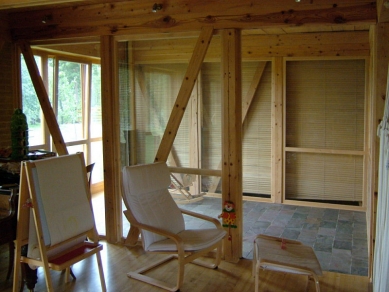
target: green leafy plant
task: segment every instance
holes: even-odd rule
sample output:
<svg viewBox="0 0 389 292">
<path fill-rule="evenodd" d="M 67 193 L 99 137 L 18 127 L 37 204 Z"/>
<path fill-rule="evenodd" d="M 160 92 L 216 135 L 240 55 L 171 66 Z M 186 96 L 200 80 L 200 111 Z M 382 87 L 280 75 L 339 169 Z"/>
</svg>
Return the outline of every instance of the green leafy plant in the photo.
<svg viewBox="0 0 389 292">
<path fill-rule="evenodd" d="M 21 109 L 16 109 L 13 114 L 11 120 L 11 140 L 12 146 L 11 144 L 12 151 L 11 158 L 17 160 L 22 159 L 27 156 L 28 150 L 28 125 L 26 116 Z"/>
</svg>

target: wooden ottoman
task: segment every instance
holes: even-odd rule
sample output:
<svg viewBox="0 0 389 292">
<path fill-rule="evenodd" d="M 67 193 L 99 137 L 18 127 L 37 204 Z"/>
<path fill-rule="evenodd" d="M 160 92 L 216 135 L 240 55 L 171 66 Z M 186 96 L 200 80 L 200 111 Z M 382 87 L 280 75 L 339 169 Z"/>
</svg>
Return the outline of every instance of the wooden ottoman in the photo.
<svg viewBox="0 0 389 292">
<path fill-rule="evenodd" d="M 253 268 L 253 275 L 255 278 L 255 291 L 258 292 L 259 276 L 259 272 L 260 268 L 264 269 L 289 273 L 307 275 L 313 278 L 315 282 L 316 291 L 319 292 L 320 290 L 318 275 L 322 275 L 322 272 L 320 264 L 312 248 L 301 243 L 302 242 L 259 234 L 254 241 Z"/>
</svg>

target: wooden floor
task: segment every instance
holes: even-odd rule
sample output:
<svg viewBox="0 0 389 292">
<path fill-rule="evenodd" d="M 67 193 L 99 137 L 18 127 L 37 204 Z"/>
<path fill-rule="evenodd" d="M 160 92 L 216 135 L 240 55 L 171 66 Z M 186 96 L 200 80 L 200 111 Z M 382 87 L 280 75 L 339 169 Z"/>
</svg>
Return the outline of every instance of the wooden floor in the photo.
<svg viewBox="0 0 389 292">
<path fill-rule="evenodd" d="M 180 291 L 184 292 L 243 291 L 254 291 L 254 280 L 251 275 L 251 260 L 241 259 L 237 264 L 222 262 L 217 270 L 211 270 L 191 264 L 186 266 L 184 284 Z M 104 249 L 102 255 L 102 259 L 108 291 L 164 291 L 160 289 L 127 277 L 126 273 L 134 270 L 160 257 L 159 255 L 145 254 L 140 246 L 130 248 L 122 245 L 107 244 L 103 241 Z M 100 291 L 100 286 L 96 261 L 93 257 L 73 266 L 73 270 L 78 279 L 64 285 L 64 274 L 59 272 L 51 271 L 56 292 L 61 291 Z M 260 278 L 260 291 L 316 291 L 312 281 L 308 281 L 306 276 L 294 275 L 276 272 L 262 271 Z M 357 292 L 368 291 L 368 277 L 325 272 L 320 278 L 321 291 Z M 1 245 L 0 250 L 1 261 L 0 266 L 0 291 L 12 291 L 12 280 L 5 281 L 8 259 L 7 245 Z M 175 282 L 176 262 L 172 261 L 157 269 L 149 273 L 166 281 Z M 34 291 L 46 291 L 43 271 L 41 267 L 38 273 L 39 279 Z M 28 291 L 25 287 L 24 291 Z"/>
</svg>

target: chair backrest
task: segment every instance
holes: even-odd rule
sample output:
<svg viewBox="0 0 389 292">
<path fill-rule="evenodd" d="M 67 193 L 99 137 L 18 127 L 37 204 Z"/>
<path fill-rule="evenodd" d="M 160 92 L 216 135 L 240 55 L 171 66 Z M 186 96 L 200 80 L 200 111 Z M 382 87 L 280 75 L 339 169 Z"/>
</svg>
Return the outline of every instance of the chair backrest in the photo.
<svg viewBox="0 0 389 292">
<path fill-rule="evenodd" d="M 168 187 L 171 183 L 169 170 L 165 162 L 159 162 L 157 163 L 124 167 L 122 171 L 122 194 L 124 202 L 127 208 L 138 222 L 169 231 L 175 234 L 185 229 L 185 225 L 183 216 L 176 203 L 169 192 Z M 143 230 L 141 230 L 143 244 L 146 251 L 149 245 L 159 240 L 166 239 L 163 236 Z"/>
<path fill-rule="evenodd" d="M 92 163 L 86 166 L 86 170 L 88 178 L 88 183 L 89 187 L 91 186 L 92 174 L 92 173 L 95 163 Z"/>
</svg>

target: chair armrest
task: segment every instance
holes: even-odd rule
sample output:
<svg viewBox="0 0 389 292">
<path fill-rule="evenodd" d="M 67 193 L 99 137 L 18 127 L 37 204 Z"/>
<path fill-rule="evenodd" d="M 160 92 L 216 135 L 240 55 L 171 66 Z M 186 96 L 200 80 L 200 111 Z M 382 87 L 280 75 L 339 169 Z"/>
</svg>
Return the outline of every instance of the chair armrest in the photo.
<svg viewBox="0 0 389 292">
<path fill-rule="evenodd" d="M 188 210 L 182 209 L 180 207 L 180 211 L 184 214 L 201 219 L 211 222 L 218 228 L 222 229 L 222 226 L 219 220 L 215 218 L 205 215 L 194 212 Z"/>
</svg>

